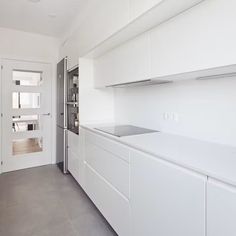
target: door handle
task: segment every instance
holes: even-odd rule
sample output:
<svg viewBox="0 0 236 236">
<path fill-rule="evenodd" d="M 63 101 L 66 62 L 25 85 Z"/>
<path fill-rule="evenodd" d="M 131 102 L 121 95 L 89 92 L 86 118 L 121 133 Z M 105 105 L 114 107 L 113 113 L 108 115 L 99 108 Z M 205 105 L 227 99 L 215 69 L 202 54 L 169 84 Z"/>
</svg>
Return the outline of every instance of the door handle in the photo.
<svg viewBox="0 0 236 236">
<path fill-rule="evenodd" d="M 48 113 L 46 113 L 41 115 L 45 116 L 50 116 L 52 114 Z"/>
</svg>

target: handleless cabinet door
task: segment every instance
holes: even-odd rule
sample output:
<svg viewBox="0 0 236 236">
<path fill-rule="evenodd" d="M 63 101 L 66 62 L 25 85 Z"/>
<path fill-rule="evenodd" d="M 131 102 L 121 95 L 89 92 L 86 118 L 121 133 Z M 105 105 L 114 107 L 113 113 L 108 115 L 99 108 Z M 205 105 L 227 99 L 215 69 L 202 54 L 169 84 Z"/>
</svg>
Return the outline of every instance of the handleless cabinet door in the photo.
<svg viewBox="0 0 236 236">
<path fill-rule="evenodd" d="M 74 178 L 78 181 L 79 179 L 79 136 L 68 130 L 67 132 L 68 136 L 68 169 Z"/>
<path fill-rule="evenodd" d="M 84 171 L 84 130 L 80 128 L 79 133 L 79 135 L 73 133 L 69 131 L 68 132 L 68 169 L 72 175 L 81 186 L 83 187 Z"/>
<path fill-rule="evenodd" d="M 87 163 L 85 165 L 85 191 L 90 198 L 106 219 L 119 236 L 130 236 L 129 231 L 129 201 L 120 194 L 118 193 L 116 189 L 111 186 L 102 176 Z"/>
<path fill-rule="evenodd" d="M 103 87 L 111 85 L 115 85 L 124 83 L 128 83 L 148 79 L 149 70 L 148 63 L 148 34 L 144 34 L 114 49 L 106 54 L 95 60 L 95 71 L 94 75 L 95 81 L 95 87 L 100 88 L 98 87 Z"/>
<path fill-rule="evenodd" d="M 171 1 L 175 4 L 174 8 L 181 12 L 188 6 L 192 8 L 182 13 L 168 21 L 162 24 L 150 31 L 150 63 L 151 77 L 155 78 L 165 76 L 178 74 L 226 65 L 235 64 L 235 54 L 230 53 L 235 44 L 235 33 L 229 26 L 235 19 L 235 11 L 233 10 L 235 7 L 235 1 L 231 1 L 226 4 L 226 1 L 212 1 L 203 1 L 199 5 L 195 5 L 201 1 L 191 0 L 181 0 L 176 1 Z M 222 8 L 227 15 L 222 22 Z M 164 0 L 163 4 L 168 1 Z M 173 79 L 177 80 L 178 76 Z"/>
<path fill-rule="evenodd" d="M 129 223 L 130 218 L 129 213 L 130 212 L 129 205 L 129 164 L 127 158 L 129 155 L 129 149 L 122 145 L 102 136 L 86 130 L 85 135 L 85 158 L 84 181 L 84 190 L 116 232 L 121 236 L 130 236 L 129 231 Z"/>
<path fill-rule="evenodd" d="M 210 179 L 207 185 L 207 236 L 236 236 L 236 221 L 235 223 L 236 215 L 236 188 Z"/>
<path fill-rule="evenodd" d="M 79 128 L 79 157 L 78 162 L 79 160 L 78 176 L 79 178 L 78 182 L 83 189 L 84 187 L 84 183 L 85 167 L 85 135 L 86 131 L 82 128 Z"/>
<path fill-rule="evenodd" d="M 118 193 L 122 195 L 126 198 L 129 198 L 129 148 L 118 143 L 101 136 L 102 135 L 97 135 L 91 132 L 87 132 L 85 139 L 86 159 L 86 163 L 89 165 L 100 175 L 116 189 Z"/>
<path fill-rule="evenodd" d="M 153 236 L 205 236 L 205 193 L 206 177 L 197 174 L 151 156 L 135 151 L 131 153 L 130 159 L 131 163 L 130 185 L 131 189 L 130 196 L 131 207 L 132 233 L 133 236 L 142 236 L 146 235 Z"/>
</svg>

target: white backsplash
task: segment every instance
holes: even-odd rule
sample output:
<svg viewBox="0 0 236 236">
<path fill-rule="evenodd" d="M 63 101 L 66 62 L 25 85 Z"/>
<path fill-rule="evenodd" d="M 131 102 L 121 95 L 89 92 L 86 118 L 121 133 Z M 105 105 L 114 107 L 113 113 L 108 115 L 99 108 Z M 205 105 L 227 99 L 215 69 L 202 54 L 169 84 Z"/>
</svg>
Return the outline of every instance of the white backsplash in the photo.
<svg viewBox="0 0 236 236">
<path fill-rule="evenodd" d="M 128 123 L 171 133 L 192 137 L 199 139 L 221 143 L 236 146 L 236 77 L 230 78 L 212 80 L 196 81 L 185 81 L 161 85 L 116 89 L 115 92 L 115 118 L 117 123 Z M 168 115 L 170 116 L 168 121 Z"/>
</svg>

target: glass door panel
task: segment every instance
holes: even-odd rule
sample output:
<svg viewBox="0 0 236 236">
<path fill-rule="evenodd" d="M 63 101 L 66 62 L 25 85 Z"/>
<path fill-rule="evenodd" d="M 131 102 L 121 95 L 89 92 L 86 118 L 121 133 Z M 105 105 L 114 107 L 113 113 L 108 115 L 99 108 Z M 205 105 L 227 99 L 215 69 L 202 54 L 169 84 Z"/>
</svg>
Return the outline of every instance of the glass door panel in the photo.
<svg viewBox="0 0 236 236">
<path fill-rule="evenodd" d="M 12 108 L 15 109 L 30 109 L 40 108 L 40 93 L 36 93 L 18 92 L 13 92 L 12 95 Z"/>
<path fill-rule="evenodd" d="M 42 83 L 42 72 L 25 71 L 13 70 L 12 79 L 13 77 L 13 83 L 14 85 L 23 86 L 40 86 Z"/>
<path fill-rule="evenodd" d="M 42 152 L 43 150 L 43 139 L 41 138 L 28 138 L 26 139 L 21 139 L 13 140 L 12 145 L 12 155 L 14 156 L 19 155 L 30 154 L 28 153 Z"/>
<path fill-rule="evenodd" d="M 6 99 L 4 100 L 3 109 L 4 114 L 3 119 L 3 135 L 5 138 L 3 141 L 4 162 L 3 169 L 4 172 L 31 167 L 43 165 L 51 163 L 51 128 L 52 130 L 51 120 L 51 65 L 49 64 L 14 61 L 15 60 L 3 60 L 3 78 L 4 82 L 3 95 Z"/>
<path fill-rule="evenodd" d="M 39 130 L 40 128 L 40 119 L 38 115 L 20 115 L 18 116 L 13 116 L 12 119 L 12 131 L 15 132 L 24 132 L 28 131 Z"/>
</svg>

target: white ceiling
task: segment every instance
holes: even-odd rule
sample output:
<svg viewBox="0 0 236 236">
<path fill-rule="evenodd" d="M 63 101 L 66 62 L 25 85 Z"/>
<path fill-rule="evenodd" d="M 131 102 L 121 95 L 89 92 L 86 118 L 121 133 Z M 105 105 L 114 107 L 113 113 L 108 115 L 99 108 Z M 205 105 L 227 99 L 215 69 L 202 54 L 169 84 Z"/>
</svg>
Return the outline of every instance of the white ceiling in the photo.
<svg viewBox="0 0 236 236">
<path fill-rule="evenodd" d="M 0 27 L 9 28 L 23 31 L 30 32 L 47 35 L 49 36 L 60 37 L 67 31 L 67 29 L 73 21 L 78 16 L 79 12 L 89 0 L 41 0 L 37 3 L 34 3 L 29 0 L 0 0 Z"/>
</svg>

